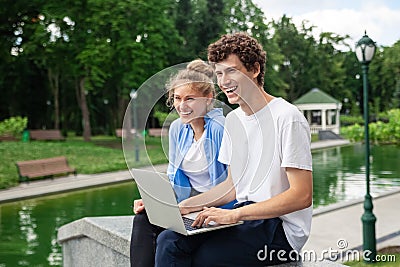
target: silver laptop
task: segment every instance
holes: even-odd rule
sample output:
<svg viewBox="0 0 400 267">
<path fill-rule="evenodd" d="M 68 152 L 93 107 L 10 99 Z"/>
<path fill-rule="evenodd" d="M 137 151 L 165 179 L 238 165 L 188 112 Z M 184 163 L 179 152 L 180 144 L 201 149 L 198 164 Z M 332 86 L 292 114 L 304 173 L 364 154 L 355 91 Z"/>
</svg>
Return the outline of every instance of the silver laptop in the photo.
<svg viewBox="0 0 400 267">
<path fill-rule="evenodd" d="M 199 212 L 189 214 L 182 216 L 179 209 L 172 186 L 166 174 L 157 172 L 139 169 L 131 169 L 134 178 L 138 186 L 139 191 L 144 203 L 146 212 L 151 223 L 184 235 L 191 235 L 228 227 L 244 223 L 242 221 L 232 224 L 223 225 L 214 223 L 200 228 L 191 227 L 192 222 Z"/>
</svg>

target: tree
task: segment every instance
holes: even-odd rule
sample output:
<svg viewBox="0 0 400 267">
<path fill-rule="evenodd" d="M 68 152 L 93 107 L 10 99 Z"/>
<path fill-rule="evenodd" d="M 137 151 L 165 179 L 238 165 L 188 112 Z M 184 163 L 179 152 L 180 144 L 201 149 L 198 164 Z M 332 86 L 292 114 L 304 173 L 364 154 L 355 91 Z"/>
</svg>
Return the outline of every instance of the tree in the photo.
<svg viewBox="0 0 400 267">
<path fill-rule="evenodd" d="M 34 67 L 30 59 L 23 56 L 23 49 L 22 44 L 30 38 L 32 30 L 29 26 L 34 23 L 37 18 L 38 10 L 40 10 L 44 1 L 39 0 L 27 1 L 23 0 L 11 3 L 9 0 L 0 0 L 0 4 L 3 8 L 0 9 L 0 89 L 2 96 L 0 99 L 0 120 L 13 116 L 25 116 L 31 112 L 44 113 L 40 105 L 35 105 L 31 105 L 37 100 L 32 97 L 42 95 L 37 93 L 31 97 L 30 92 L 43 87 L 40 71 Z M 29 125 L 37 122 L 29 119 Z"/>
<path fill-rule="evenodd" d="M 379 101 L 374 101 L 377 106 L 375 111 L 380 111 L 392 108 L 399 108 L 400 106 L 400 41 L 398 41 L 391 47 L 378 47 L 375 56 L 370 65 L 370 69 L 369 74 L 373 97 L 379 97 Z"/>
<path fill-rule="evenodd" d="M 312 28 L 305 28 L 303 23 L 303 32 L 300 32 L 290 18 L 285 15 L 278 21 L 274 21 L 273 26 L 275 31 L 274 38 L 277 43 L 284 58 L 282 62 L 278 65 L 280 75 L 288 86 L 285 91 L 283 96 L 287 98 L 291 102 L 312 88 L 319 86 L 315 84 L 313 75 L 307 75 L 307 69 L 311 67 L 310 61 L 313 59 L 315 46 L 315 41 L 311 33 Z"/>
<path fill-rule="evenodd" d="M 303 21 L 301 27 L 297 27 L 290 18 L 284 15 L 280 20 L 273 22 L 275 33 L 274 37 L 284 57 L 284 61 L 279 65 L 279 71 L 281 76 L 288 85 L 285 95 L 288 100 L 292 101 L 313 88 L 317 87 L 337 98 L 341 97 L 341 93 L 344 88 L 345 72 L 343 68 L 344 59 L 341 52 L 335 48 L 339 45 L 346 45 L 345 42 L 348 36 L 343 37 L 329 32 L 322 32 L 317 41 L 313 34 L 314 26 L 308 26 L 306 21 Z"/>
<path fill-rule="evenodd" d="M 23 47 L 24 55 L 33 61 L 37 67 L 41 69 L 47 73 L 48 86 L 53 97 L 54 119 L 54 129 L 60 129 L 60 102 L 59 98 L 60 92 L 60 85 L 61 73 L 67 72 L 63 58 L 68 52 L 66 44 L 68 40 L 68 32 L 72 25 L 69 25 L 69 22 L 58 9 L 51 9 L 51 4 L 43 5 L 43 10 L 37 14 L 35 19 L 30 26 L 32 33 L 29 39 L 23 43 Z M 46 11 L 50 8 L 50 12 Z"/>
<path fill-rule="evenodd" d="M 91 109 L 88 105 L 88 97 L 101 95 L 105 85 L 112 86 L 114 94 L 108 95 L 107 99 L 113 100 L 116 91 L 118 106 L 124 109 L 128 94 L 131 88 L 138 88 L 143 81 L 166 64 L 166 50 L 177 42 L 174 39 L 176 35 L 172 23 L 168 20 L 166 10 L 169 6 L 169 1 L 158 2 L 126 1 L 119 2 L 103 0 L 84 0 L 79 2 L 69 3 L 70 16 L 64 15 L 64 19 L 67 18 L 73 26 L 67 34 L 68 40 L 69 58 L 72 76 L 75 81 L 76 95 L 82 114 L 84 140 L 90 140 L 91 132 L 91 124 L 90 113 Z M 159 14 L 151 17 L 147 14 Z"/>
<path fill-rule="evenodd" d="M 104 125 L 108 125 L 107 133 L 113 132 L 114 127 L 120 128 L 123 116 L 129 101 L 129 90 L 138 88 L 154 74 L 168 66 L 189 61 L 197 57 L 205 59 L 207 46 L 222 34 L 243 31 L 257 38 L 267 52 L 267 60 L 264 89 L 275 95 L 286 97 L 290 102 L 314 87 L 318 87 L 340 100 L 348 99 L 347 109 L 353 113 L 359 112 L 362 102 L 362 80 L 358 79 L 361 69 L 353 51 L 345 52 L 338 50 L 336 46 L 345 44 L 347 37 L 328 32 L 321 33 L 318 37 L 314 34 L 315 26 L 310 26 L 305 22 L 297 28 L 287 15 L 276 21 L 268 21 L 263 12 L 250 0 L 147 0 L 128 0 L 124 1 L 106 0 L 69 0 L 65 1 L 21 0 L 11 4 L 10 0 L 0 0 L 0 4 L 6 8 L 0 9 L 0 89 L 2 93 L 0 100 L 0 120 L 13 116 L 28 116 L 30 128 L 62 128 L 64 132 L 74 129 L 79 135 L 83 131 L 86 140 L 90 140 L 90 135 L 104 132 Z M 375 113 L 400 105 L 399 42 L 391 47 L 380 47 L 370 66 L 370 102 Z M 160 99 L 155 109 L 165 108 L 164 99 Z M 146 92 L 146 100 L 151 98 L 151 91 Z M 163 90 L 161 83 L 157 90 Z"/>
<path fill-rule="evenodd" d="M 342 111 L 346 112 L 347 109 L 347 114 L 352 114 L 353 116 L 357 116 L 361 114 L 362 110 L 361 109 L 363 101 L 363 93 L 361 67 L 354 52 L 352 50 L 342 53 L 343 59 L 343 68 L 345 72 L 344 89 L 336 93 L 341 94 L 344 101 Z"/>
</svg>

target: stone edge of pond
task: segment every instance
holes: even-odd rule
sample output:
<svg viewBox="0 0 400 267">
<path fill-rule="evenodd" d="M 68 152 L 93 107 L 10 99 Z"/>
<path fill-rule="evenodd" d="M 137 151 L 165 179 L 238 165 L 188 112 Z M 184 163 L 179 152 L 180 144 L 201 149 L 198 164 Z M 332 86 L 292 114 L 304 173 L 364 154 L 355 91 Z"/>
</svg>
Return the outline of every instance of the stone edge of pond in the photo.
<svg viewBox="0 0 400 267">
<path fill-rule="evenodd" d="M 313 209 L 313 216 L 317 216 L 320 215 L 340 209 L 344 208 L 363 203 L 364 201 L 364 197 L 360 198 L 358 198 L 353 200 L 331 204 L 327 206 L 320 207 Z M 386 192 L 385 193 L 372 195 L 373 200 L 399 193 L 400 193 L 400 188 L 399 188 Z"/>
<path fill-rule="evenodd" d="M 62 246 L 63 252 L 63 262 L 64 266 L 125 266 L 129 265 L 129 252 L 130 234 L 133 216 L 110 216 L 106 217 L 85 217 L 62 226 L 58 229 L 57 242 Z"/>
</svg>

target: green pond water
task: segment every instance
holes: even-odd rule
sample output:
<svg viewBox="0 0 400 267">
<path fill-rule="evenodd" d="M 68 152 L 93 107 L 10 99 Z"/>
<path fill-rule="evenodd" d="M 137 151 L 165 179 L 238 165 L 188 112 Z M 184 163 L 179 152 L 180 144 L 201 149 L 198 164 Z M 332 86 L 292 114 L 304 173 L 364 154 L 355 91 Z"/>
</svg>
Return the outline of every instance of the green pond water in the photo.
<svg viewBox="0 0 400 267">
<path fill-rule="evenodd" d="M 101 216 L 132 215 L 131 206 L 132 200 L 139 197 L 134 181 L 121 184 L 78 191 L 46 197 L 37 198 L 10 203 L 0 204 L 0 267 L 7 266 L 13 267 L 18 266 L 62 266 L 62 255 L 61 248 L 56 241 L 58 228 L 65 224 L 84 217 Z M 314 184 L 314 207 L 319 207 L 339 202 L 362 198 L 365 194 L 365 184 L 364 145 L 358 145 L 324 149 L 313 152 Z M 371 182 L 371 192 L 373 196 L 400 188 L 400 146 L 371 146 L 371 164 L 370 168 Z"/>
</svg>

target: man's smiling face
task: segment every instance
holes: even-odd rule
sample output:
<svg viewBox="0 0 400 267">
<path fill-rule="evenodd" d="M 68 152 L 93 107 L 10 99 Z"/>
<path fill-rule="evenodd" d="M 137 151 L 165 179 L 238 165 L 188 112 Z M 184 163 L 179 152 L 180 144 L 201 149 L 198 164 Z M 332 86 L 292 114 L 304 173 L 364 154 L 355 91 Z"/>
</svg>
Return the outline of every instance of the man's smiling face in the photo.
<svg viewBox="0 0 400 267">
<path fill-rule="evenodd" d="M 220 89 L 224 92 L 228 99 L 229 103 L 243 105 L 245 99 L 249 99 L 248 97 L 252 92 L 252 87 L 256 87 L 254 82 L 255 72 L 251 71 L 248 71 L 240 60 L 237 55 L 231 54 L 224 60 L 215 64 L 215 71 Z"/>
</svg>

